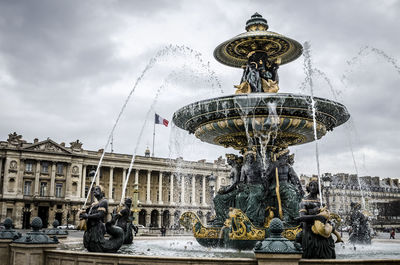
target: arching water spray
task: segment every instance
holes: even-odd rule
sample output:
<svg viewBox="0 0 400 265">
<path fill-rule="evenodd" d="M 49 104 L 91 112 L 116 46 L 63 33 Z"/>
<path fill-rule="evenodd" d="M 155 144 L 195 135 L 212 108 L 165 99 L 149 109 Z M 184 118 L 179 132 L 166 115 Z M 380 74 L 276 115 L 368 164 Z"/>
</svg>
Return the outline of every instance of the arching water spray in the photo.
<svg viewBox="0 0 400 265">
<path fill-rule="evenodd" d="M 151 117 L 151 116 L 154 112 L 155 107 L 158 102 L 159 97 L 168 85 L 179 77 L 183 76 L 180 72 L 174 71 L 168 75 L 163 83 L 157 90 L 155 94 L 155 96 L 152 103 L 149 108 L 148 112 L 147 112 L 137 140 L 130 164 L 126 178 L 124 184 L 123 182 L 123 187 L 120 204 L 121 205 L 123 204 L 125 197 L 127 185 L 128 185 L 130 176 L 140 143 L 142 141 L 142 137 L 147 124 Z M 182 68 L 184 70 L 189 70 L 186 65 L 183 65 Z M 193 76 L 196 77 L 196 73 L 192 72 Z"/>
<path fill-rule="evenodd" d="M 197 60 L 200 65 L 208 70 L 208 74 L 212 77 L 209 79 L 214 80 L 211 84 L 214 89 L 214 82 L 218 85 L 217 86 L 221 91 L 223 93 L 220 83 L 218 79 L 215 75 L 215 72 L 210 70 L 210 66 L 209 63 L 205 64 L 201 58 L 201 54 L 188 47 L 184 46 L 179 46 L 169 45 L 158 51 L 155 56 L 151 58 L 140 75 L 135 82 L 133 87 L 129 93 L 122 107 L 112 128 L 104 148 L 101 156 L 94 176 L 91 183 L 88 191 L 88 195 L 85 200 L 83 208 L 85 208 L 92 189 L 98 175 L 103 160 L 107 149 L 110 143 L 113 136 L 114 132 L 125 109 L 133 94 L 145 75 L 157 62 L 160 58 L 168 56 L 172 54 L 176 54 L 191 55 Z"/>
<path fill-rule="evenodd" d="M 310 89 L 311 103 L 312 110 L 313 124 L 314 138 L 315 144 L 316 158 L 317 168 L 318 180 L 319 192 L 321 207 L 322 205 L 322 199 L 321 178 L 320 169 L 319 158 L 318 139 L 317 134 L 317 130 L 316 113 L 314 97 L 313 86 L 312 73 L 313 75 L 313 69 L 311 65 L 311 56 L 310 51 L 311 47 L 309 43 L 305 42 L 303 46 L 304 48 L 304 68 L 305 72 L 309 85 Z"/>
</svg>

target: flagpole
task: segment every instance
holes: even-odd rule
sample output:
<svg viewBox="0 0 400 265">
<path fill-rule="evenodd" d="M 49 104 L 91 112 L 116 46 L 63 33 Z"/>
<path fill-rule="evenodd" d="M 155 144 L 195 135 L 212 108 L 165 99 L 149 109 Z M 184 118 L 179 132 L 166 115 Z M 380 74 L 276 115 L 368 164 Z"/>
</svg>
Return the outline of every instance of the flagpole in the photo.
<svg viewBox="0 0 400 265">
<path fill-rule="evenodd" d="M 152 157 L 154 157 L 154 149 L 155 135 L 155 124 L 156 124 L 154 120 L 153 131 L 153 140 L 152 153 Z"/>
</svg>

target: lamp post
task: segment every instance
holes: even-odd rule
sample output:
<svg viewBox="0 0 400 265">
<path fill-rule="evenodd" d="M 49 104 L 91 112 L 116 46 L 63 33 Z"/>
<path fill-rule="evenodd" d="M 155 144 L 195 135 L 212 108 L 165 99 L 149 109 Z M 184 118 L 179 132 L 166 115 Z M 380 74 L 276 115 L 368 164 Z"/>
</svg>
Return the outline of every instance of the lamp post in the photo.
<svg viewBox="0 0 400 265">
<path fill-rule="evenodd" d="M 208 178 L 208 182 L 210 189 L 210 197 L 211 213 L 215 212 L 214 211 L 214 207 L 213 200 L 215 192 L 216 177 L 211 173 L 212 174 L 207 177 Z"/>
<path fill-rule="evenodd" d="M 329 197 L 329 190 L 331 183 L 331 179 L 328 177 L 323 177 L 323 186 L 324 194 L 328 210 L 330 208 Z"/>
<path fill-rule="evenodd" d="M 343 236 L 343 227 L 344 221 L 343 216 L 344 212 L 342 208 L 340 208 L 338 212 L 339 215 L 341 219 L 340 229 L 341 235 L 342 238 Z"/>
</svg>

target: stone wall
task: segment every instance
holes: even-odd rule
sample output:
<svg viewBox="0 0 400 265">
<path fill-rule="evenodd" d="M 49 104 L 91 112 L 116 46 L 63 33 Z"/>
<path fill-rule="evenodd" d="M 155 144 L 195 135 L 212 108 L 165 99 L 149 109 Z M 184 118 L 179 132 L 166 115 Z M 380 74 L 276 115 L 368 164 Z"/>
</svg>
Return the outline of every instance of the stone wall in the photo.
<svg viewBox="0 0 400 265">
<path fill-rule="evenodd" d="M 249 258 L 199 258 L 177 257 L 163 257 L 141 256 L 132 256 L 116 254 L 88 253 L 80 252 L 78 255 L 75 251 L 53 250 L 45 251 L 46 265 L 123 265 L 152 265 L 171 264 L 178 265 L 182 264 L 203 265 L 229 264 L 236 265 L 257 265 L 257 260 Z"/>
</svg>

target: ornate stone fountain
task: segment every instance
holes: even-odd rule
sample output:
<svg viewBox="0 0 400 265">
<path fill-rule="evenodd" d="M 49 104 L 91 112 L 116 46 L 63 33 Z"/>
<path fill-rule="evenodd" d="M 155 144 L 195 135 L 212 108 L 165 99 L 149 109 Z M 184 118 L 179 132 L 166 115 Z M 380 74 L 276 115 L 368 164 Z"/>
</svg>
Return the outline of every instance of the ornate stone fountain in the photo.
<svg viewBox="0 0 400 265">
<path fill-rule="evenodd" d="M 198 242 L 205 246 L 222 246 L 243 249 L 252 249 L 257 242 L 269 236 L 269 225 L 273 217 L 278 217 L 283 221 L 284 229 L 283 235 L 287 238 L 293 240 L 301 229 L 297 220 L 299 204 L 304 195 L 298 178 L 292 167 L 294 162 L 293 155 L 289 155 L 288 147 L 314 141 L 348 120 L 350 116 L 344 105 L 327 99 L 288 93 L 279 93 L 279 80 L 277 71 L 279 66 L 297 59 L 302 53 L 302 45 L 290 38 L 268 30 L 267 21 L 256 12 L 246 24 L 246 32 L 238 35 L 216 47 L 214 54 L 216 60 L 226 65 L 243 69 L 243 75 L 234 95 L 225 96 L 198 101 L 183 107 L 174 113 L 173 122 L 179 127 L 194 135 L 201 140 L 208 143 L 233 148 L 240 151 L 243 157 L 231 154 L 227 155 L 228 161 L 232 166 L 232 185 L 221 189 L 214 199 L 217 217 L 208 224 L 203 224 L 195 213 L 187 212 L 182 215 L 181 222 L 191 227 Z"/>
</svg>

